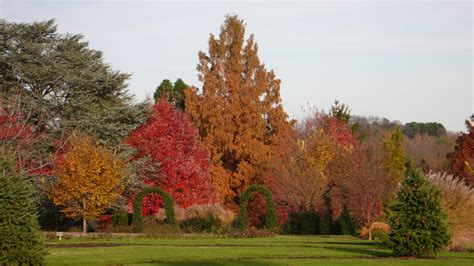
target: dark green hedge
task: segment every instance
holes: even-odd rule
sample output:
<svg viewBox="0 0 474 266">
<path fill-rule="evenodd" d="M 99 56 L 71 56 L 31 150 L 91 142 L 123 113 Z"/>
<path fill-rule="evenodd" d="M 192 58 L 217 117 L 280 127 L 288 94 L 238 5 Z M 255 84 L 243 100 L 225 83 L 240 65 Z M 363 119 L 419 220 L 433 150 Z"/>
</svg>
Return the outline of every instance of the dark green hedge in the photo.
<svg viewBox="0 0 474 266">
<path fill-rule="evenodd" d="M 162 198 L 165 204 L 165 210 L 168 224 L 175 225 L 176 221 L 173 205 L 173 201 L 170 195 L 161 189 L 153 187 L 147 187 L 136 195 L 134 202 L 134 207 L 133 224 L 136 231 L 140 231 L 142 224 L 142 216 L 143 198 L 151 194 L 155 193 L 159 194 Z"/>
<path fill-rule="evenodd" d="M 247 229 L 248 225 L 248 202 L 252 193 L 254 192 L 258 192 L 264 196 L 266 200 L 267 215 L 266 215 L 264 228 L 268 229 L 272 229 L 277 227 L 277 223 L 275 203 L 274 203 L 271 191 L 267 187 L 263 185 L 250 185 L 246 191 L 241 195 L 240 200 L 240 208 L 238 216 L 236 220 L 236 226 L 239 230 L 243 230 Z"/>
</svg>

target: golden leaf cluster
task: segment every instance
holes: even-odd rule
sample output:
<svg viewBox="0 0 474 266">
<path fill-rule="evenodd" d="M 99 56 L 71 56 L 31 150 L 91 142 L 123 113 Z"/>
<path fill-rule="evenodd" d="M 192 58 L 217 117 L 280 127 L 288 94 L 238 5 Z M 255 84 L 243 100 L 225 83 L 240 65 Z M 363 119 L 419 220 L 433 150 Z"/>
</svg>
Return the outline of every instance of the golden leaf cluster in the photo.
<svg viewBox="0 0 474 266">
<path fill-rule="evenodd" d="M 64 214 L 72 219 L 81 218 L 88 220 L 99 218 L 103 211 L 115 201 L 117 197 L 123 190 L 123 180 L 125 176 L 123 169 L 123 162 L 119 159 L 117 155 L 98 145 L 95 145 L 89 136 L 75 133 L 68 142 L 68 150 L 64 155 L 57 163 L 55 174 L 58 179 L 47 195 L 54 203 L 59 206 Z"/>
</svg>

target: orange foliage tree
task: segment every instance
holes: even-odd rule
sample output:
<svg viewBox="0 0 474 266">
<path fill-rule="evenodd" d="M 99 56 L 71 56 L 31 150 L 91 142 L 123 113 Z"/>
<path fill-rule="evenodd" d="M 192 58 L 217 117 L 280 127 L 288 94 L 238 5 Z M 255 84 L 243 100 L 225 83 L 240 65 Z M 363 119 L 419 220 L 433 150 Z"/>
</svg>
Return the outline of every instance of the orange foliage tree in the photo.
<svg viewBox="0 0 474 266">
<path fill-rule="evenodd" d="M 278 153 L 279 144 L 285 139 L 290 130 L 290 124 L 283 109 L 280 97 L 280 81 L 276 77 L 273 71 L 267 71 L 264 64 L 260 62 L 258 55 L 258 47 L 252 35 L 244 42 L 245 28 L 244 23 L 236 16 L 228 16 L 221 28 L 219 39 L 212 35 L 209 40 L 209 53 L 199 52 L 199 63 L 197 67 L 199 80 L 203 82 L 203 87 L 200 92 L 195 88 L 185 90 L 186 106 L 186 111 L 199 129 L 200 136 L 210 153 L 210 173 L 217 191 L 220 203 L 236 211 L 239 195 L 252 183 L 261 181 L 262 171 L 274 155 Z"/>
<path fill-rule="evenodd" d="M 53 185 L 48 194 L 53 203 L 59 206 L 64 214 L 70 218 L 76 219 L 80 217 L 83 221 L 83 233 L 86 233 L 87 227 L 87 221 L 99 218 L 106 208 L 110 206 L 116 199 L 123 189 L 123 180 L 125 176 L 123 169 L 123 163 L 116 154 L 112 153 L 102 146 L 94 145 L 93 141 L 89 136 L 75 133 L 70 138 L 67 146 L 67 150 L 64 155 L 60 157 L 56 163 L 55 174 L 58 178 L 57 182 Z"/>
</svg>

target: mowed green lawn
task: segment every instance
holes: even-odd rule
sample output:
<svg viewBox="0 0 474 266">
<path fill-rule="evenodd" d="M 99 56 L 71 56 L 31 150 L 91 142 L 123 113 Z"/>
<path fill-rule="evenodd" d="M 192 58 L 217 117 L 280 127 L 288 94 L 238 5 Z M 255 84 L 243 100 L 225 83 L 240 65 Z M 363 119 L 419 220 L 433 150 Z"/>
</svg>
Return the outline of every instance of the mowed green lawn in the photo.
<svg viewBox="0 0 474 266">
<path fill-rule="evenodd" d="M 47 242 L 49 253 L 46 260 L 49 265 L 190 265 L 465 265 L 474 266 L 474 253 L 464 252 L 443 252 L 435 259 L 396 258 L 391 256 L 391 252 L 379 243 L 362 240 L 347 236 L 278 236 L 270 238 L 237 239 L 233 238 L 188 238 L 166 239 L 135 239 L 121 238 L 106 240 L 87 240 L 73 239 L 60 241 L 56 240 Z"/>
</svg>

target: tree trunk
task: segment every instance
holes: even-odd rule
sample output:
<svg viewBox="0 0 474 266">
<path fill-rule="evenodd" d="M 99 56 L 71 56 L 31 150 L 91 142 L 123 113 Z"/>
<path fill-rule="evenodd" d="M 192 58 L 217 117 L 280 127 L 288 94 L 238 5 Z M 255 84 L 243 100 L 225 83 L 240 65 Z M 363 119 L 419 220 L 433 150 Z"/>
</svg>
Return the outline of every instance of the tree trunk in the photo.
<svg viewBox="0 0 474 266">
<path fill-rule="evenodd" d="M 372 231 L 372 229 L 369 225 L 368 232 L 369 236 L 368 240 L 372 240 L 371 229 Z"/>
<path fill-rule="evenodd" d="M 87 233 L 87 228 L 86 213 L 86 202 L 84 198 L 83 203 L 83 234 L 86 235 Z"/>
</svg>

